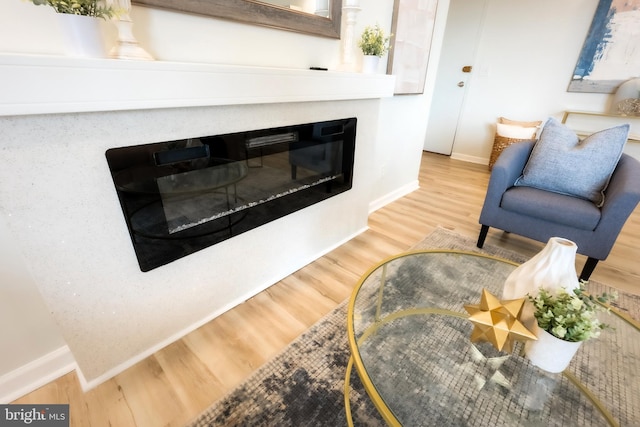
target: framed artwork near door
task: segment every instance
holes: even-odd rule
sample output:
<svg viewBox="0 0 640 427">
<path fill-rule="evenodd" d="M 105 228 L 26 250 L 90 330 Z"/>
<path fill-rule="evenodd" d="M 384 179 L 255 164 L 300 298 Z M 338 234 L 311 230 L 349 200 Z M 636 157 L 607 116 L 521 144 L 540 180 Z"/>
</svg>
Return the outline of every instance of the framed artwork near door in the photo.
<svg viewBox="0 0 640 427">
<path fill-rule="evenodd" d="M 640 75 L 640 40 L 637 30 L 640 26 L 640 0 L 600 0 L 577 62 L 568 90 L 570 92 L 613 93 L 622 82 Z"/>
<path fill-rule="evenodd" d="M 392 47 L 390 51 L 387 72 L 396 76 L 395 94 L 423 94 L 425 84 L 437 7 L 437 0 L 395 0 L 392 27 Z"/>
</svg>

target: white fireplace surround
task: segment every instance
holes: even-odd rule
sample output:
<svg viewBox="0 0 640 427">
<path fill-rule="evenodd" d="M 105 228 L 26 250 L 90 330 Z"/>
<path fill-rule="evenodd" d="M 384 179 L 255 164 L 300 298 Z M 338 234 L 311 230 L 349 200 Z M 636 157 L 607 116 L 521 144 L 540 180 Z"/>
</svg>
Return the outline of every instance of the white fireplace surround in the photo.
<svg viewBox="0 0 640 427">
<path fill-rule="evenodd" d="M 209 106 L 371 99 L 393 96 L 394 76 L 345 72 L 187 63 L 128 61 L 0 54 L 0 69 L 2 73 L 2 96 L 0 100 L 0 115 L 46 114 Z"/>
<path fill-rule="evenodd" d="M 0 215 L 7 226 L 1 237 L 24 259 L 25 269 L 34 282 L 74 359 L 84 390 L 110 378 L 362 232 L 366 227 L 375 175 L 369 166 L 375 161 L 379 122 L 380 98 L 393 96 L 394 76 L 351 73 L 184 63 L 144 62 L 15 55 L 0 55 L 2 82 L 0 102 L 0 150 L 4 162 L 0 172 Z M 347 192 L 144 274 L 139 270 L 104 155 L 107 148 L 342 118 L 358 117 L 353 189 Z M 399 188 L 397 194 L 415 189 Z"/>
</svg>

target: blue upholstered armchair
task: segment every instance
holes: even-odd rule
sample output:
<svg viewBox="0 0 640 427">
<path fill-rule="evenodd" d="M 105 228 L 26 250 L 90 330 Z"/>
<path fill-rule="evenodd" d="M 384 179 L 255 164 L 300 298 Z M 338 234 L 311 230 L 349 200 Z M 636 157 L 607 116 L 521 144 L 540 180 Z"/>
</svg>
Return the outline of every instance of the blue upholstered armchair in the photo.
<svg viewBox="0 0 640 427">
<path fill-rule="evenodd" d="M 577 252 L 588 257 L 579 279 L 588 280 L 599 260 L 605 260 L 625 222 L 640 200 L 640 163 L 628 155 L 622 154 L 605 192 L 604 204 L 600 207 L 588 200 L 526 186 L 513 186 L 521 175 L 534 146 L 534 141 L 515 143 L 504 150 L 493 167 L 484 204 L 479 220 L 481 227 L 477 247 L 482 248 L 490 226 L 542 242 L 547 242 L 550 237 L 557 236 L 574 241 L 578 247 Z"/>
</svg>

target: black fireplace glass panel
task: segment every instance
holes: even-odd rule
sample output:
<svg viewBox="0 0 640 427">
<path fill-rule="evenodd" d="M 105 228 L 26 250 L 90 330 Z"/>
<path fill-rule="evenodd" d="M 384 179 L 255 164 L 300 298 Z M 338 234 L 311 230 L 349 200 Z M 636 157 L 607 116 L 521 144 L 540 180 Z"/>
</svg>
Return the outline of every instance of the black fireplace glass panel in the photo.
<svg viewBox="0 0 640 427">
<path fill-rule="evenodd" d="M 148 271 L 351 189 L 352 183 L 357 118 L 336 120 L 155 143 L 109 149 L 105 153 L 140 268 Z"/>
</svg>

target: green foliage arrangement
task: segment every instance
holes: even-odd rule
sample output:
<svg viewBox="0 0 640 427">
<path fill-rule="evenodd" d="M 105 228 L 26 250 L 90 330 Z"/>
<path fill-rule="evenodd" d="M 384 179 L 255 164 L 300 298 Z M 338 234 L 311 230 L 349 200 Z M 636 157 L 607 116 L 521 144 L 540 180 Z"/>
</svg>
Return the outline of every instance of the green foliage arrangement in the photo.
<svg viewBox="0 0 640 427">
<path fill-rule="evenodd" d="M 380 26 L 377 23 L 374 27 L 368 26 L 365 28 L 358 43 L 358 45 L 361 49 L 364 55 L 373 55 L 381 57 L 389 50 L 389 44 L 390 36 L 385 36 L 384 32 Z"/>
<path fill-rule="evenodd" d="M 29 0 L 36 5 L 46 5 L 50 6 L 58 13 L 81 15 L 105 19 L 115 17 L 118 15 L 118 11 L 114 8 L 106 5 L 100 0 Z"/>
<path fill-rule="evenodd" d="M 572 295 L 563 289 L 554 296 L 541 287 L 536 297 L 529 296 L 529 300 L 533 303 L 535 311 L 534 313 L 539 327 L 556 337 L 566 341 L 576 342 L 598 337 L 601 331 L 610 326 L 600 322 L 596 315 L 598 311 L 606 311 L 603 305 L 617 298 L 617 294 L 603 294 L 599 296 L 592 296 L 585 292 L 583 282 L 579 288 L 573 290 Z"/>
</svg>

